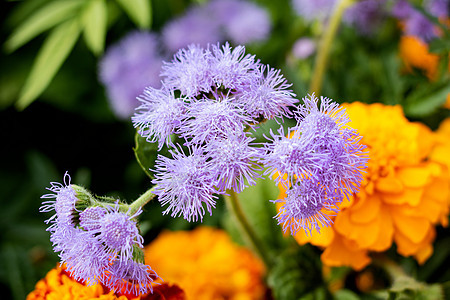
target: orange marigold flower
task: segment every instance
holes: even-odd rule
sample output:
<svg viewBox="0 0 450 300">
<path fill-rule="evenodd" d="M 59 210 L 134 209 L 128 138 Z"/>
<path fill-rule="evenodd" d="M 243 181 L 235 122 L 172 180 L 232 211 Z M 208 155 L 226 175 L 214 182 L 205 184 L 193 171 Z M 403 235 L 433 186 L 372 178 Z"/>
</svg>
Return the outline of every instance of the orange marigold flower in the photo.
<svg viewBox="0 0 450 300">
<path fill-rule="evenodd" d="M 407 70 L 410 71 L 414 68 L 420 69 L 424 71 L 426 76 L 430 79 L 435 79 L 437 74 L 437 69 L 439 61 L 439 56 L 434 54 L 429 53 L 428 49 L 428 45 L 416 37 L 412 36 L 403 36 L 400 40 L 399 51 L 402 59 Z"/>
<path fill-rule="evenodd" d="M 42 279 L 35 285 L 35 290 L 28 294 L 26 300 L 58 300 L 62 299 L 81 300 L 126 300 L 130 299 L 137 300 L 185 300 L 185 294 L 178 286 L 165 284 L 157 285 L 153 288 L 153 294 L 149 293 L 145 295 L 138 297 L 133 296 L 117 295 L 112 291 L 103 285 L 99 284 L 88 286 L 75 280 L 66 272 L 64 268 L 59 266 L 49 271 L 44 279 Z"/>
<path fill-rule="evenodd" d="M 321 258 L 324 264 L 330 266 L 350 266 L 359 271 L 371 262 L 370 251 L 385 251 L 395 242 L 397 246 L 397 252 L 404 256 L 414 256 L 419 263 L 423 263 L 433 253 L 432 242 L 435 236 L 435 225 L 440 224 L 446 227 L 449 213 L 449 179 L 447 169 L 444 165 L 450 166 L 448 155 L 450 148 L 450 123 L 445 123 L 441 129 L 446 135 L 447 144 L 440 144 L 436 134 L 422 124 L 410 122 L 404 117 L 401 106 L 386 106 L 378 103 L 369 105 L 358 102 L 344 105 L 352 122 L 348 125 L 357 130 L 363 136 L 362 143 L 368 146 L 369 158 L 368 167 L 359 193 L 341 204 L 341 211 L 335 216 L 333 227 L 325 228 L 321 234 L 313 233 L 311 237 L 300 233 L 294 237 L 300 244 L 309 243 L 325 248 Z"/>
<path fill-rule="evenodd" d="M 186 293 L 188 299 L 262 299 L 266 290 L 262 280 L 264 269 L 263 263 L 248 250 L 233 243 L 227 234 L 222 230 L 201 226 L 191 231 L 166 231 L 162 233 L 150 244 L 145 248 L 146 260 L 158 270 L 158 274 L 167 282 L 174 283 L 180 286 Z"/>
</svg>

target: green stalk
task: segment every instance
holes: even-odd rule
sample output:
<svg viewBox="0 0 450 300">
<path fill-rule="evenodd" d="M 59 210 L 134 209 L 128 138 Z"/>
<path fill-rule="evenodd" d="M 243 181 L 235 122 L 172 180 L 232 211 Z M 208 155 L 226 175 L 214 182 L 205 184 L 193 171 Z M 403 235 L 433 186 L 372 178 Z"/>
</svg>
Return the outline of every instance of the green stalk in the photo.
<svg viewBox="0 0 450 300">
<path fill-rule="evenodd" d="M 154 199 L 156 195 L 153 193 L 156 188 L 156 185 L 154 186 L 148 190 L 137 199 L 131 204 L 129 206 L 130 211 L 130 215 L 132 215 L 138 211 L 138 210 L 144 206 L 149 202 Z"/>
<path fill-rule="evenodd" d="M 240 204 L 238 195 L 234 191 L 230 190 L 226 192 L 229 194 L 224 196 L 228 210 L 233 215 L 237 222 L 245 243 L 262 259 L 267 268 L 271 266 L 271 260 L 269 255 L 266 250 L 264 245 L 258 237 L 252 228 L 244 213 Z"/>
<path fill-rule="evenodd" d="M 329 55 L 332 43 L 335 36 L 344 12 L 349 5 L 355 0 L 341 0 L 336 3 L 336 6 L 329 20 L 328 26 L 323 34 L 319 43 L 319 46 L 315 64 L 309 90 L 310 93 L 320 94 L 322 86 L 324 74 L 327 67 Z"/>
</svg>

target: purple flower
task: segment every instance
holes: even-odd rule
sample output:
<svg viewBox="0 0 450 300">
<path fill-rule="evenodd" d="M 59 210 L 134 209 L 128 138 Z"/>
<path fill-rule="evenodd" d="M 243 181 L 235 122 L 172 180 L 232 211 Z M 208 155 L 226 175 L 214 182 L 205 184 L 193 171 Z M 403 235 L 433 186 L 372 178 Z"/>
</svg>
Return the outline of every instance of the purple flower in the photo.
<svg viewBox="0 0 450 300">
<path fill-rule="evenodd" d="M 164 86 L 160 89 L 149 87 L 144 90 L 144 94 L 137 98 L 141 103 L 132 119 L 135 128 L 138 128 L 138 132 L 141 136 L 146 137 L 148 142 L 158 142 L 158 146 L 159 150 L 163 147 L 164 143 L 168 145 L 171 143 L 170 137 L 181 124 L 181 120 L 186 111 L 184 99 L 176 98 L 173 91 Z"/>
<path fill-rule="evenodd" d="M 56 213 L 45 222 L 48 223 L 55 223 L 57 222 L 69 226 L 73 223 L 72 220 L 72 216 L 75 211 L 75 204 L 78 200 L 76 193 L 70 183 L 71 178 L 67 171 L 64 175 L 63 184 L 56 182 L 51 182 L 51 187 L 46 189 L 52 192 L 51 194 L 46 194 L 41 197 L 41 199 L 55 199 L 43 202 L 40 208 L 40 212 L 46 212 L 55 211 Z"/>
<path fill-rule="evenodd" d="M 221 48 L 218 44 L 212 46 L 211 69 L 211 75 L 215 84 L 216 84 L 217 88 L 222 88 L 239 90 L 243 84 L 247 84 L 253 81 L 254 75 L 253 71 L 257 69 L 259 65 L 259 61 L 255 61 L 255 55 L 245 54 L 245 47 L 241 46 L 238 46 L 233 49 L 227 42 Z"/>
<path fill-rule="evenodd" d="M 138 246 L 142 249 L 143 245 L 143 238 L 139 233 L 135 219 L 142 211 L 140 210 L 131 216 L 129 213 L 120 212 L 118 202 L 112 207 L 102 208 L 104 212 L 97 211 L 93 214 L 89 211 L 85 210 L 83 213 L 87 211 L 88 216 L 83 215 L 84 218 L 83 223 L 85 225 L 84 229 L 89 229 L 90 234 L 96 237 L 97 240 L 104 246 L 103 250 L 107 255 L 109 257 L 118 257 L 120 262 L 126 261 L 132 259 L 134 245 Z M 91 217 L 90 219 L 86 217 Z"/>
<path fill-rule="evenodd" d="M 184 95 L 188 97 L 193 97 L 202 92 L 207 94 L 212 91 L 213 80 L 211 76 L 211 69 L 210 65 L 211 55 L 210 51 L 206 50 L 199 46 L 193 45 L 189 45 L 187 49 L 180 49 L 174 56 L 173 60 L 169 63 L 164 63 L 161 74 L 164 78 L 164 82 L 169 89 L 178 90 Z"/>
<path fill-rule="evenodd" d="M 144 88 L 148 86 L 159 87 L 160 83 L 159 74 L 161 70 L 162 62 L 162 57 L 159 53 L 157 38 L 154 34 L 148 32 L 138 31 L 133 31 L 126 36 L 116 44 L 108 48 L 99 65 L 99 77 L 101 82 L 105 85 L 108 98 L 114 113 L 120 118 L 125 119 L 131 116 L 138 103 L 136 97 L 141 94 Z"/>
<path fill-rule="evenodd" d="M 143 263 L 132 260 L 129 260 L 122 262 L 116 260 L 108 269 L 108 273 L 104 275 L 102 280 L 106 285 L 114 290 L 125 294 L 130 293 L 137 295 L 148 293 L 149 290 L 153 294 L 153 284 L 160 284 L 152 282 L 159 277 L 151 267 Z"/>
<path fill-rule="evenodd" d="M 294 104 L 298 102 L 293 92 L 289 89 L 292 84 L 288 83 L 286 79 L 280 73 L 280 71 L 261 64 L 260 67 L 254 71 L 253 81 L 249 82 L 249 86 L 244 87 L 237 101 L 241 103 L 249 115 L 256 119 L 262 118 L 267 119 L 271 119 L 275 117 L 280 117 L 292 115 L 290 111 Z"/>
<path fill-rule="evenodd" d="M 406 0 L 398 0 L 395 4 L 392 10 L 392 14 L 399 19 L 404 22 L 404 30 L 405 34 L 418 37 L 424 41 L 427 42 L 436 37 L 438 33 L 436 26 L 428 17 L 414 7 Z M 448 18 L 449 13 L 448 8 L 449 3 L 448 0 L 429 0 L 424 7 L 425 10 L 434 17 L 442 19 Z"/>
<path fill-rule="evenodd" d="M 210 44 L 223 41 L 224 39 L 222 32 L 220 29 L 220 25 L 214 17 L 206 8 L 202 6 L 200 7 L 195 7 L 187 11 L 185 15 L 171 21 L 163 28 L 162 35 L 165 47 L 171 51 L 172 53 L 191 44 L 196 44 L 204 47 Z"/>
<path fill-rule="evenodd" d="M 355 3 L 350 7 L 346 11 L 343 19 L 347 23 L 353 26 L 359 31 L 364 34 L 369 34 L 374 32 L 380 25 L 384 19 L 387 15 L 386 6 L 386 0 L 364 0 Z"/>
<path fill-rule="evenodd" d="M 168 205 L 167 209 L 162 213 L 166 215 L 170 212 L 172 217 L 183 215 L 186 220 L 192 221 L 202 220 L 205 213 L 204 203 L 206 206 L 206 210 L 212 215 L 212 210 L 215 206 L 217 196 L 213 194 L 218 192 L 214 186 L 213 171 L 210 164 L 199 147 L 193 147 L 188 156 L 182 151 L 177 149 L 169 151 L 172 155 L 173 159 L 159 155 L 156 161 L 155 168 L 155 179 L 151 182 L 157 186 L 154 193 L 159 196 L 159 200 L 162 206 Z"/>
<path fill-rule="evenodd" d="M 281 200 L 276 200 L 272 202 L 284 203 L 275 217 L 285 233 L 289 230 L 292 235 L 295 235 L 300 229 L 304 230 L 306 234 L 310 234 L 314 230 L 320 233 L 320 228 L 329 226 L 333 223 L 329 217 L 336 214 L 338 210 L 336 204 L 342 200 L 339 194 L 328 193 L 326 188 L 318 181 L 311 179 L 304 179 L 286 191 L 286 198 Z M 333 198 L 338 196 L 338 199 Z"/>
<path fill-rule="evenodd" d="M 300 106 L 296 114 L 297 126 L 290 129 L 286 137 L 282 128 L 275 134 L 271 132 L 272 138 L 271 143 L 266 143 L 263 148 L 267 153 L 260 159 L 267 167 L 265 173 L 276 177 L 276 182 L 282 184 L 287 190 L 287 197 L 284 207 L 277 216 L 278 222 L 283 224 L 285 231 L 288 227 L 293 232 L 297 232 L 299 228 L 320 230 L 320 226 L 328 226 L 330 220 L 321 212 L 322 208 L 336 212 L 334 207 L 350 194 L 358 191 L 362 180 L 362 175 L 368 159 L 364 145 L 358 144 L 361 138 L 355 130 L 347 127 L 349 120 L 345 110 L 328 98 L 321 97 L 320 107 L 318 107 L 318 98 L 312 95 L 303 99 L 304 105 Z M 275 202 L 283 202 L 282 199 Z"/>
<path fill-rule="evenodd" d="M 143 239 L 139 232 L 135 219 L 141 211 L 137 212 L 133 215 L 120 211 L 118 203 L 114 204 L 101 202 L 81 187 L 74 185 L 70 185 L 70 177 L 66 171 L 63 184 L 52 182 L 49 190 L 55 193 L 42 196 L 43 199 L 55 198 L 55 200 L 44 201 L 40 209 L 41 212 L 55 211 L 55 215 L 45 222 L 53 224 L 47 229 L 51 234 L 50 240 L 53 244 L 54 251 L 59 253 L 61 261 L 74 279 L 82 281 L 89 285 L 96 284 L 100 282 L 112 289 L 117 289 L 122 287 L 121 281 L 133 279 L 146 279 L 142 274 L 142 270 L 151 270 L 149 266 L 145 267 L 140 263 L 135 261 L 137 253 L 143 246 Z M 129 287 L 136 293 L 151 290 L 151 281 L 145 282 L 132 282 L 135 286 Z M 117 264 L 121 264 L 126 272 L 114 269 Z M 156 274 L 152 273 L 148 275 L 157 278 Z M 118 278 L 114 276 L 123 276 Z"/>
<path fill-rule="evenodd" d="M 186 120 L 183 120 L 183 124 L 180 130 L 180 135 L 190 142 L 187 144 L 196 144 L 201 145 L 204 143 L 216 138 L 224 138 L 230 135 L 240 135 L 245 130 L 245 125 L 251 121 L 238 106 L 234 103 L 234 99 L 221 95 L 215 95 L 215 100 L 209 99 L 203 99 L 193 102 L 189 107 L 189 113 Z"/>
<path fill-rule="evenodd" d="M 312 55 L 316 50 L 316 44 L 312 39 L 308 38 L 299 38 L 294 44 L 292 48 L 292 52 L 294 56 L 295 57 L 299 59 L 305 59 Z"/>
<path fill-rule="evenodd" d="M 245 1 L 235 0 L 217 0 L 209 2 L 207 9 L 216 17 L 218 23 L 222 26 L 226 36 L 232 41 L 237 44 L 244 44 L 252 42 L 257 42 L 266 39 L 271 29 L 271 24 L 270 17 L 267 11 L 254 3 Z"/>
<path fill-rule="evenodd" d="M 239 194 L 246 186 L 246 182 L 249 185 L 256 185 L 256 179 L 261 177 L 257 172 L 262 169 L 257 163 L 260 153 L 257 148 L 249 144 L 255 139 L 242 134 L 238 136 L 230 135 L 225 138 L 212 139 L 206 146 L 205 150 L 210 158 L 210 164 L 214 166 L 215 174 L 215 184 L 219 190 L 224 192 L 227 190 L 232 189 Z"/>
<path fill-rule="evenodd" d="M 311 21 L 315 20 L 324 21 L 330 16 L 335 6 L 336 0 L 317 0 L 313 1 L 309 0 L 292 0 L 292 2 L 294 9 L 298 15 L 303 17 L 306 21 Z"/>
</svg>

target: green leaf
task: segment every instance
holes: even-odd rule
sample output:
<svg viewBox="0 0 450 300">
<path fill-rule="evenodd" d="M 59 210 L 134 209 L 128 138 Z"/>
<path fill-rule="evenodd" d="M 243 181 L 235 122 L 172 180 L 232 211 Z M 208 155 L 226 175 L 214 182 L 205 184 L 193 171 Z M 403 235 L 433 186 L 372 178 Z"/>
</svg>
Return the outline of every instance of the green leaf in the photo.
<svg viewBox="0 0 450 300">
<path fill-rule="evenodd" d="M 280 192 L 275 182 L 267 178 L 265 179 L 258 179 L 256 185 L 247 187 L 238 195 L 242 208 L 246 215 L 251 226 L 255 231 L 261 241 L 263 241 L 266 246 L 269 250 L 275 250 L 280 248 L 285 240 L 283 237 L 281 227 L 277 225 L 277 221 L 273 218 L 277 213 L 275 204 L 269 201 L 277 199 Z"/>
<path fill-rule="evenodd" d="M 152 20 L 151 4 L 150 0 L 115 0 L 119 3 L 130 18 L 136 25 L 142 28 L 150 28 Z"/>
<path fill-rule="evenodd" d="M 82 19 L 82 23 L 84 27 L 84 38 L 87 45 L 96 56 L 102 53 L 104 49 L 107 25 L 107 6 L 105 0 L 90 0 L 83 13 Z"/>
<path fill-rule="evenodd" d="M 74 16 L 83 2 L 79 0 L 68 0 L 64 1 L 57 1 L 51 2 L 37 11 L 25 21 L 16 29 L 5 43 L 5 50 L 11 53 L 41 33 L 49 29 Z"/>
<path fill-rule="evenodd" d="M 17 108 L 21 110 L 25 108 L 41 94 L 49 84 L 74 46 L 79 36 L 81 29 L 78 20 L 74 18 L 55 27 L 46 39 L 35 60 L 31 71 L 27 79 L 16 104 Z"/>
<path fill-rule="evenodd" d="M 314 299 L 313 295 L 315 294 L 314 290 L 324 287 L 322 279 L 320 258 L 318 254 L 314 252 L 313 246 L 307 245 L 303 246 L 293 245 L 277 257 L 277 261 L 269 271 L 267 280 L 269 287 L 271 287 L 274 298 L 279 300 L 288 299 L 298 299 L 302 297 L 306 299 Z M 316 297 L 319 298 L 324 298 L 328 299 L 330 297 Z"/>
<path fill-rule="evenodd" d="M 134 151 L 136 159 L 138 163 L 141 167 L 147 176 L 153 179 L 154 177 L 150 170 L 154 167 L 158 152 L 157 143 L 151 143 L 146 141 L 146 138 L 142 137 L 137 131 L 135 137 L 135 144 Z"/>
<path fill-rule="evenodd" d="M 405 113 L 406 115 L 412 117 L 421 117 L 429 115 L 444 104 L 447 96 L 450 92 L 450 86 L 448 83 L 444 83 L 444 85 L 438 89 L 423 89 L 419 90 L 407 99 L 406 98 Z"/>
</svg>

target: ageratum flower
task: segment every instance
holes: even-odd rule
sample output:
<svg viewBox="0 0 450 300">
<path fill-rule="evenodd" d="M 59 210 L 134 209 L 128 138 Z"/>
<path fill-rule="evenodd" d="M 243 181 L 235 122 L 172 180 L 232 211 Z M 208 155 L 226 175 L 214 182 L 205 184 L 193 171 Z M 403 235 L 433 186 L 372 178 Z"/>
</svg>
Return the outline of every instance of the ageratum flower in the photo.
<svg viewBox="0 0 450 300">
<path fill-rule="evenodd" d="M 184 115 L 186 111 L 185 104 L 181 98 L 175 98 L 174 91 L 164 86 L 160 89 L 156 89 L 151 87 L 147 87 L 138 99 L 141 103 L 132 119 L 134 126 L 139 128 L 138 132 L 141 136 L 145 137 L 148 142 L 158 142 L 158 147 L 160 151 L 164 144 L 169 145 L 171 141 L 170 137 L 181 124 L 181 119 Z"/>
<path fill-rule="evenodd" d="M 162 206 L 168 205 L 167 209 L 162 213 L 166 215 L 170 212 L 172 217 L 182 215 L 187 221 L 202 219 L 205 212 L 204 203 L 208 212 L 212 215 L 212 208 L 215 208 L 216 198 L 214 194 L 218 192 L 214 185 L 213 170 L 210 163 L 204 155 L 200 148 L 194 146 L 188 156 L 181 149 L 169 150 L 172 155 L 172 159 L 159 154 L 155 164 L 155 179 L 151 182 L 157 186 L 154 193 L 159 196 L 159 200 Z"/>
<path fill-rule="evenodd" d="M 239 194 L 248 185 L 256 185 L 256 179 L 260 177 L 258 172 L 262 169 L 257 163 L 260 152 L 257 147 L 252 147 L 251 142 L 255 139 L 243 134 L 239 136 L 229 135 L 224 138 L 213 139 L 206 145 L 205 150 L 215 171 L 214 176 L 216 182 L 215 184 L 220 191 L 224 191 L 232 189 Z"/>
<path fill-rule="evenodd" d="M 143 239 L 138 230 L 135 218 L 139 215 L 141 210 L 131 215 L 119 210 L 119 204 L 103 203 L 99 201 L 87 191 L 80 187 L 70 184 L 70 177 L 67 172 L 64 177 L 64 184 L 52 182 L 49 190 L 54 193 L 41 196 L 45 199 L 54 198 L 55 200 L 44 201 L 40 211 L 45 212 L 56 211 L 54 215 L 45 222 L 53 224 L 47 229 L 51 234 L 50 240 L 53 244 L 55 252 L 59 252 L 61 263 L 66 265 L 67 270 L 74 279 L 89 285 L 101 283 L 114 290 L 122 289 L 124 281 L 130 283 L 128 290 L 136 293 L 145 293 L 152 290 L 152 282 L 158 275 L 147 266 L 145 268 L 148 272 L 147 277 L 142 274 L 144 267 L 140 261 L 136 261 L 138 253 L 143 246 Z M 116 271 L 118 265 L 126 267 L 128 271 L 125 278 L 123 273 Z"/>
<path fill-rule="evenodd" d="M 388 106 L 380 104 L 366 104 L 355 102 L 344 106 L 351 120 L 349 125 L 358 130 L 363 137 L 362 142 L 370 148 L 368 166 L 359 192 L 352 195 L 350 201 L 345 201 L 340 204 L 340 210 L 334 218 L 333 226 L 324 228 L 320 235 L 314 232 L 309 237 L 300 232 L 294 238 L 301 244 L 309 242 L 324 249 L 321 259 L 326 266 L 349 266 L 359 271 L 371 262 L 370 252 L 387 251 L 395 241 L 397 253 L 404 256 L 412 256 L 422 265 L 433 252 L 432 243 L 436 235 L 435 226 L 439 224 L 448 227 L 449 201 L 449 175 L 446 167 L 449 150 L 448 142 L 450 134 L 440 131 L 438 136 L 423 124 L 407 121 L 400 106 Z"/>
<path fill-rule="evenodd" d="M 142 104 L 133 118 L 134 126 L 139 128 L 138 132 L 150 142 L 158 142 L 160 148 L 166 143 L 173 158 L 158 156 L 153 183 L 158 185 L 156 192 L 162 205 L 169 205 L 164 214 L 171 212 L 171 216 L 182 216 L 188 220 L 201 220 L 206 210 L 210 213 L 215 204 L 216 194 L 226 193 L 226 189 L 232 189 L 236 192 L 241 192 L 247 184 L 252 186 L 259 176 L 257 172 L 260 152 L 255 145 L 250 145 L 250 130 L 255 128 L 261 120 L 279 118 L 292 115 L 291 110 L 296 102 L 295 95 L 290 89 L 290 85 L 279 71 L 261 64 L 254 55 L 246 54 L 243 46 L 231 47 L 228 43 L 222 46 L 213 44 L 206 49 L 192 44 L 186 49 L 179 50 L 172 61 L 164 63 L 162 74 L 163 85 L 161 89 L 148 88 L 140 98 Z M 169 139 L 169 135 L 174 135 L 172 144 Z"/>
<path fill-rule="evenodd" d="M 283 129 L 278 130 L 278 134 L 271 133 L 273 139 L 264 145 L 266 155 L 260 160 L 268 167 L 265 173 L 276 177 L 276 181 L 287 189 L 285 201 L 276 200 L 275 202 L 285 202 L 276 218 L 285 230 L 289 229 L 295 235 L 302 228 L 310 232 L 314 229 L 319 232 L 321 227 L 326 227 L 331 224 L 329 217 L 324 214 L 323 210 L 330 212 L 337 212 L 337 206 L 342 200 L 358 190 L 362 180 L 362 174 L 368 159 L 363 151 L 366 146 L 359 144 L 360 137 L 356 131 L 346 126 L 349 120 L 344 110 L 336 103 L 325 97 L 321 97 L 320 107 L 318 107 L 318 98 L 313 95 L 303 98 L 304 105 L 300 106 L 296 114 L 298 125 L 290 130 L 288 136 L 284 135 Z"/>
</svg>

